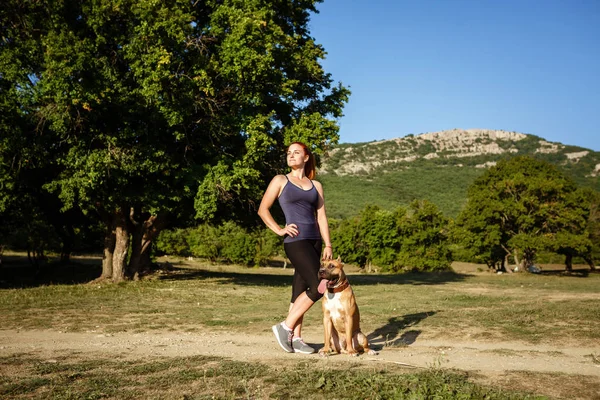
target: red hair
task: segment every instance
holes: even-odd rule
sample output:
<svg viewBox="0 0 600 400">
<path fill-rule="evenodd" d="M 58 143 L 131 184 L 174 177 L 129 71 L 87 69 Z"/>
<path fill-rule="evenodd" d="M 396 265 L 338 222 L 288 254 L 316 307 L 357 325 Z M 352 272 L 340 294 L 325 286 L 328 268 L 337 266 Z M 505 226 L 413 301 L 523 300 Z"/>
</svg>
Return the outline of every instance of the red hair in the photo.
<svg viewBox="0 0 600 400">
<path fill-rule="evenodd" d="M 315 178 L 316 174 L 316 170 L 315 159 L 312 153 L 309 149 L 308 146 L 301 142 L 293 142 L 288 146 L 288 150 L 294 143 L 302 147 L 306 155 L 310 156 L 309 157 L 305 164 L 304 168 L 304 172 L 307 177 L 311 180 Z"/>
</svg>

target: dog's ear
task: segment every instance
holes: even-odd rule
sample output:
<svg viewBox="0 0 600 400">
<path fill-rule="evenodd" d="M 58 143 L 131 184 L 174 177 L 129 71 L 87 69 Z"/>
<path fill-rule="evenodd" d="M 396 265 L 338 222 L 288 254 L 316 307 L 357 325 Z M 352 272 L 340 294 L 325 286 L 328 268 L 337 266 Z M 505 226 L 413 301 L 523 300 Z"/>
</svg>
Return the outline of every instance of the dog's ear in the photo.
<svg viewBox="0 0 600 400">
<path fill-rule="evenodd" d="M 341 263 L 341 256 L 337 256 L 339 257 L 336 259 L 336 261 Z"/>
</svg>

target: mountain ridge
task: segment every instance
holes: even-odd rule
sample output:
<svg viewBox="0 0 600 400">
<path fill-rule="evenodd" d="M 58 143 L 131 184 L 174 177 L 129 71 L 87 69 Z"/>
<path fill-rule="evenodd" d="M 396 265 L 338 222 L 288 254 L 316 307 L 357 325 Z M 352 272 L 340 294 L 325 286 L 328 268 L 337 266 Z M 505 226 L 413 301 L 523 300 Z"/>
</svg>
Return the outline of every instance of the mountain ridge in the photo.
<svg viewBox="0 0 600 400">
<path fill-rule="evenodd" d="M 384 164 L 399 162 L 411 162 L 420 158 L 429 159 L 444 157 L 448 158 L 452 157 L 461 158 L 479 156 L 495 156 L 524 153 L 531 155 L 540 154 L 564 154 L 566 161 L 575 162 L 584 157 L 597 152 L 577 146 L 566 145 L 558 142 L 550 142 L 534 135 L 511 131 L 484 129 L 456 129 L 411 135 L 404 137 L 368 142 L 341 145 L 333 148 L 324 159 L 320 173 L 352 174 L 361 170 L 368 172 Z M 376 152 L 370 157 L 357 165 L 354 161 L 349 160 L 338 168 L 331 168 L 330 161 L 341 156 L 345 158 L 344 152 L 353 153 L 356 148 L 361 146 L 382 147 L 386 148 L 383 153 Z M 531 143 L 527 143 L 528 151 L 522 151 L 524 146 L 519 146 L 520 141 L 537 141 L 538 146 L 531 151 Z M 592 177 L 600 175 L 600 157 L 589 174 Z M 496 164 L 488 162 L 489 163 L 476 166 L 482 168 Z M 397 149 L 390 149 L 390 143 L 396 144 Z M 382 159 L 382 155 L 387 157 Z"/>
<path fill-rule="evenodd" d="M 405 205 L 416 199 L 426 199 L 434 202 L 443 213 L 454 218 L 466 202 L 467 190 L 471 183 L 487 169 L 503 159 L 519 155 L 528 155 L 553 164 L 580 186 L 589 186 L 600 192 L 600 152 L 557 142 L 551 142 L 534 135 L 510 131 L 487 129 L 457 129 L 425 133 L 398 138 L 359 143 L 345 143 L 337 145 L 321 158 L 319 177 L 327 191 L 328 214 L 336 218 L 346 218 L 356 214 L 369 203 L 387 209 Z"/>
</svg>

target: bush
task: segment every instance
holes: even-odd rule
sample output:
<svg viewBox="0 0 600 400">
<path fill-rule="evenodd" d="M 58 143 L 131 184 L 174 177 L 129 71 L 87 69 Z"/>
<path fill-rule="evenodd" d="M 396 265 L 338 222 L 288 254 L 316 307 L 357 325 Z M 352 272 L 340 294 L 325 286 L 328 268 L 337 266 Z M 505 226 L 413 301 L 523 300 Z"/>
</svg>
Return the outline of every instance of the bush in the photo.
<svg viewBox="0 0 600 400">
<path fill-rule="evenodd" d="M 159 255 L 167 255 L 188 256 L 191 254 L 190 247 L 186 239 L 188 232 L 183 229 L 176 229 L 174 230 L 163 230 L 156 239 L 154 245 L 155 252 Z"/>
<path fill-rule="evenodd" d="M 254 259 L 254 264 L 257 265 L 264 266 L 268 265 L 268 261 L 274 257 L 283 253 L 282 239 L 271 231 L 270 229 L 265 228 L 254 232 L 256 248 Z"/>
<path fill-rule="evenodd" d="M 217 231 L 219 236 L 220 242 L 219 252 L 218 255 L 221 260 L 232 263 L 236 263 L 248 265 L 252 265 L 254 262 L 256 251 L 257 240 L 255 236 L 251 235 L 243 228 L 229 221 L 219 227 Z"/>
<path fill-rule="evenodd" d="M 208 224 L 203 224 L 189 230 L 187 240 L 189 244 L 191 256 L 208 259 L 215 262 L 218 258 L 220 250 L 222 247 L 222 242 L 218 230 L 214 227 Z"/>
<path fill-rule="evenodd" d="M 191 256 L 215 261 L 248 265 L 268 265 L 268 260 L 282 252 L 281 239 L 266 228 L 253 232 L 249 232 L 241 226 L 229 221 L 217 227 L 207 224 L 203 224 L 193 228 L 187 229 L 163 230 L 156 240 L 154 248 L 157 255 L 175 255 L 184 257 Z"/>
</svg>

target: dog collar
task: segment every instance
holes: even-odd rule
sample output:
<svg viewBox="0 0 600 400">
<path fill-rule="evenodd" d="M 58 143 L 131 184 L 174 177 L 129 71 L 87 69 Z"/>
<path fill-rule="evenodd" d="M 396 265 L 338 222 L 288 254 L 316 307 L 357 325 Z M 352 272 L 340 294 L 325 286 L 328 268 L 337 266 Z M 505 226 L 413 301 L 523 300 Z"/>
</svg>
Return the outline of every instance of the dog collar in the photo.
<svg viewBox="0 0 600 400">
<path fill-rule="evenodd" d="M 331 293 L 337 293 L 342 291 L 349 287 L 350 285 L 348 280 L 345 281 L 345 282 L 338 286 L 329 288 L 328 286 L 328 291 Z"/>
</svg>

